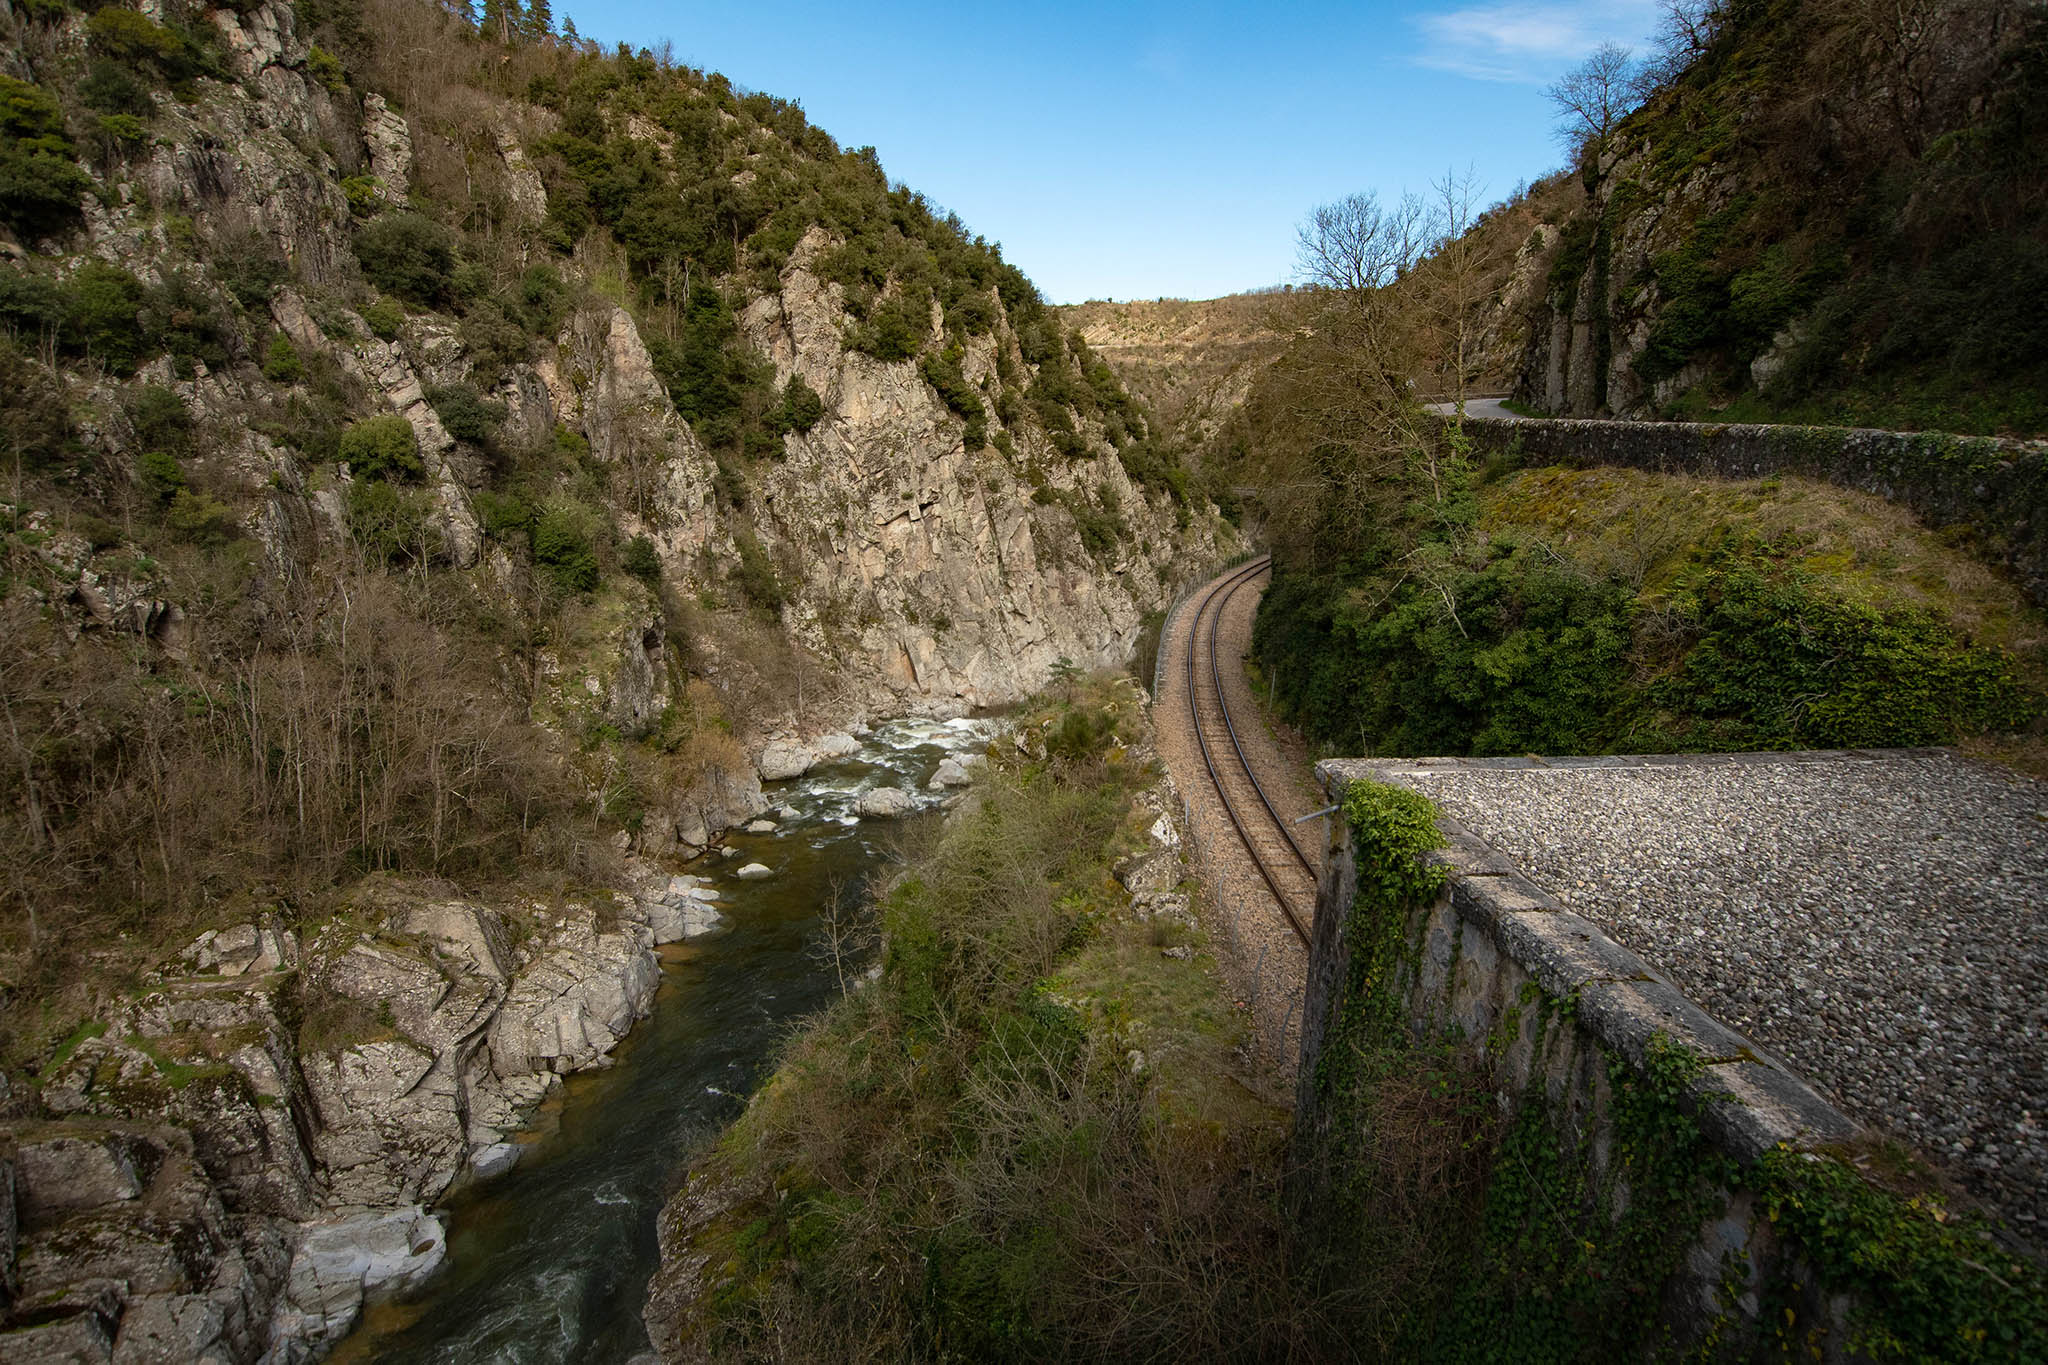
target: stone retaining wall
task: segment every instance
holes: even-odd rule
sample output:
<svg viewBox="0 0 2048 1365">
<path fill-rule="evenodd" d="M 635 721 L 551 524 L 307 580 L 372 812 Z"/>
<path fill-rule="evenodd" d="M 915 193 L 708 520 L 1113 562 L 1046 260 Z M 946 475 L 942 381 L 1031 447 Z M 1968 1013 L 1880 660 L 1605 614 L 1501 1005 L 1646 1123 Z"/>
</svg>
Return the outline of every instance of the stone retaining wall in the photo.
<svg viewBox="0 0 2048 1365">
<path fill-rule="evenodd" d="M 1933 526 L 1969 526 L 1986 557 L 2011 571 L 2036 605 L 2048 606 L 2048 444 L 1941 434 L 1792 426 L 1562 419 L 1512 420 L 1467 416 L 1463 428 L 1480 454 L 1519 452 L 1524 462 L 1623 466 L 1665 473 L 1693 473 L 1733 479 L 1792 473 L 1875 494 L 1908 507 Z"/>
<path fill-rule="evenodd" d="M 1707 1062 L 1688 1097 L 1710 1142 L 1744 1166 L 1784 1144 L 1802 1150 L 1855 1138 L 1860 1128 L 1758 1047 L 1694 1005 L 1645 960 L 1554 899 L 1491 846 L 1453 818 L 1439 817 L 1449 847 L 1431 855 L 1449 874 L 1443 894 L 1409 921 L 1412 956 L 1403 989 L 1407 1023 L 1419 1039 L 1452 1030 L 1474 1054 L 1483 1054 L 1504 1109 L 1515 1110 L 1541 1086 L 1566 1144 L 1587 1146 L 1599 1166 L 1613 1139 L 1606 1061 L 1615 1056 L 1641 1072 L 1650 1040 L 1661 1033 Z M 1732 1312 L 1755 1328 L 1767 1286 L 1793 1280 L 1766 1225 L 1752 1218 L 1749 1195 L 1731 1192 L 1721 1211 L 1703 1224 L 1665 1301 L 1667 1321 L 1680 1342 L 1699 1341 L 1718 1331 Z M 1316 1082 L 1323 1045 L 1347 1007 L 1346 982 L 1357 875 L 1350 829 L 1336 816 L 1316 913 L 1299 1072 L 1298 1128 L 1345 1120 L 1319 1111 Z M 1318 777 L 1333 803 L 1358 779 L 1398 784 L 1419 760 L 1330 760 L 1317 765 Z M 1801 1316 L 1840 1325 L 1848 1304 L 1807 1301 Z M 1572 1008 L 1543 1013 L 1529 1006 L 1532 986 Z M 1824 1335 L 1837 1344 L 1848 1334 L 1836 1329 Z M 1515 762 L 1447 759 L 1422 763 Z"/>
</svg>

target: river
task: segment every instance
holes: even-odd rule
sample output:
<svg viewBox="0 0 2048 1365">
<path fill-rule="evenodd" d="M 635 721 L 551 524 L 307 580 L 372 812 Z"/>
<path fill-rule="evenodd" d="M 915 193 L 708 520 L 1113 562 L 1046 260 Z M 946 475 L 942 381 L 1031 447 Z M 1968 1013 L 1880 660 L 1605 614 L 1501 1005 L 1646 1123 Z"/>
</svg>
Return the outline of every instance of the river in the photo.
<svg viewBox="0 0 2048 1365">
<path fill-rule="evenodd" d="M 508 1173 L 451 1197 L 447 1263 L 423 1298 L 375 1307 L 331 1358 L 336 1361 L 531 1362 L 622 1362 L 649 1348 L 639 1314 L 656 1259 L 655 1220 L 690 1155 L 736 1116 L 793 1021 L 827 1003 L 838 991 L 824 909 L 835 901 L 846 914 L 859 914 L 870 879 L 887 873 L 903 840 L 915 834 L 942 797 L 922 785 L 944 757 L 978 753 L 994 729 L 990 721 L 895 720 L 878 725 L 857 754 L 769 789 L 770 800 L 797 812 L 773 834 L 729 836 L 735 856 L 704 858 L 688 870 L 717 877 L 725 926 L 710 935 L 663 950 L 664 976 L 653 1011 L 614 1053 L 615 1066 L 570 1077 L 537 1117 L 524 1159 Z M 858 795 L 880 784 L 901 786 L 920 797 L 921 813 L 901 821 L 860 821 L 852 812 Z M 766 881 L 739 881 L 731 871 L 756 860 L 774 870 Z"/>
</svg>

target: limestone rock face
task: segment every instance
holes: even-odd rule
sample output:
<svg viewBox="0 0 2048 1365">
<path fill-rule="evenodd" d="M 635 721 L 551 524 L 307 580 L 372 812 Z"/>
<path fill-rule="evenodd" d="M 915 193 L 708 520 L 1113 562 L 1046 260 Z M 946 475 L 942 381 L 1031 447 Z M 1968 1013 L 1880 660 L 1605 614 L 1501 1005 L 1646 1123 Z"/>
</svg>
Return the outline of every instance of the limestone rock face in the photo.
<svg viewBox="0 0 2048 1365">
<path fill-rule="evenodd" d="M 11 1361 L 238 1362 L 255 1360 L 267 1339 L 267 1309 L 289 1253 L 283 1225 L 262 1218 L 234 1221 L 181 1129 L 73 1121 L 19 1122 L 0 1128 L 11 1179 L 0 1192 L 13 1225 L 7 1227 L 4 1290 L 31 1325 L 0 1333 L 0 1358 Z"/>
<path fill-rule="evenodd" d="M 500 1171 L 516 1153 L 505 1143 L 564 1072 L 596 1064 L 650 1006 L 658 975 L 652 946 L 716 928 L 715 894 L 697 877 L 674 877 L 631 859 L 631 888 L 610 905 L 496 907 L 379 883 L 355 913 L 301 937 L 267 916 L 206 933 L 83 1037 L 45 1078 L 39 1100 L 57 1118 L 0 1122 L 0 1314 L 36 1296 L 33 1326 L 0 1335 L 0 1359 L 97 1359 L 246 1362 L 311 1360 L 352 1323 L 364 1298 L 412 1287 L 440 1260 L 440 1227 L 420 1211 L 468 1171 Z M 528 921 L 522 942 L 506 926 L 513 912 Z"/>
<path fill-rule="evenodd" d="M 270 1358 L 290 1362 L 314 1359 L 353 1325 L 364 1303 L 418 1289 L 445 1258 L 445 1233 L 438 1219 L 417 1205 L 397 1209 L 356 1214 L 307 1226 L 290 1261 L 289 1277 L 271 1325 L 275 1339 L 291 1344 Z"/>
<path fill-rule="evenodd" d="M 511 129 L 500 125 L 494 132 L 494 137 L 506 170 L 506 186 L 514 209 L 525 221 L 538 222 L 545 218 L 547 211 L 547 198 L 544 184 L 526 156 L 517 134 Z"/>
<path fill-rule="evenodd" d="M 760 539 L 801 584 L 790 612 L 800 639 L 869 679 L 878 709 L 956 713 L 1015 699 L 1043 684 L 1063 655 L 1088 668 L 1127 660 L 1144 613 L 1170 596 L 1176 558 L 1213 553 L 1206 530 L 1179 531 L 1163 494 L 1147 498 L 1112 455 L 1072 461 L 1046 450 L 1035 431 L 1019 440 L 1020 462 L 1037 461 L 1057 490 L 1114 506 L 1131 535 L 1105 564 L 1085 551 L 1064 508 L 1034 501 L 1022 471 L 991 448 L 967 452 L 961 428 L 911 362 L 886 363 L 844 348 L 839 290 L 812 269 L 828 239 L 814 231 L 793 252 L 779 293 L 758 298 L 742 315 L 747 336 L 774 360 L 781 379 L 800 374 L 826 401 L 826 417 L 807 434 L 785 437 L 786 457 L 762 473 Z M 963 368 L 971 383 L 994 373 L 996 340 L 971 341 Z"/>
<path fill-rule="evenodd" d="M 408 1198 L 435 1198 L 452 1183 L 465 1155 L 464 1135 L 457 1109 L 459 1082 L 451 1067 L 437 1066 L 438 1057 L 408 1040 L 366 1042 L 332 1054 L 315 1054 L 302 1062 L 320 1126 L 315 1141 L 330 1189 L 341 1203 L 383 1205 Z"/>
<path fill-rule="evenodd" d="M 488 1030 L 488 1048 L 495 1073 L 514 1077 L 538 1072 L 567 1073 L 597 1064 L 650 1009 L 659 974 L 649 930 L 630 923 L 613 932 L 600 931 L 593 919 L 576 918 L 561 926 L 538 960 L 522 971 Z"/>
<path fill-rule="evenodd" d="M 390 204 L 403 205 L 407 199 L 413 154 L 410 132 L 404 117 L 391 109 L 381 95 L 372 92 L 364 97 L 364 138 L 368 148 L 372 172 L 378 181 L 378 197 Z"/>
</svg>

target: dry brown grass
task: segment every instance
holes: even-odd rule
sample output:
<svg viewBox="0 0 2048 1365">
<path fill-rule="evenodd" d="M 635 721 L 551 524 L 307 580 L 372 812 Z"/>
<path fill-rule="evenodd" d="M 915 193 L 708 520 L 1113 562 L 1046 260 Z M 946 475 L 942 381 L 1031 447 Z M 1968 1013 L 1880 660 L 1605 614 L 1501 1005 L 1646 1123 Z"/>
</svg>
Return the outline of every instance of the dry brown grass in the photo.
<svg viewBox="0 0 2048 1365">
<path fill-rule="evenodd" d="M 1159 428 L 1195 443 L 1209 438 L 1234 406 L 1241 402 L 1257 374 L 1285 349 L 1289 327 L 1282 294 L 1247 294 L 1202 301 L 1167 299 L 1121 303 L 1093 301 L 1060 309 L 1063 325 L 1078 331 L 1152 414 Z"/>
</svg>

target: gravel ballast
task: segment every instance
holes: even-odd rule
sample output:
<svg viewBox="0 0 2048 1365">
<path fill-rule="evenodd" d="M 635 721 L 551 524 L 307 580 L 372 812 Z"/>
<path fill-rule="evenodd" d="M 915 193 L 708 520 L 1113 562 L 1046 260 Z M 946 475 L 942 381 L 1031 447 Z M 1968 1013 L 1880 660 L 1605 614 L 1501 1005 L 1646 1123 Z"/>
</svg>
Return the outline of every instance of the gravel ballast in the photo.
<svg viewBox="0 0 2048 1365">
<path fill-rule="evenodd" d="M 1703 1008 L 1778 1055 L 1857 1119 L 1907 1138 L 2036 1240 L 2048 1192 L 2048 952 L 2041 940 L 2041 901 L 2048 892 L 2048 787 L 1942 750 L 1893 753 L 1563 760 L 1491 768 L 1486 760 L 1430 761 L 1397 777 L 1433 798 L 1567 905 L 1652 962 Z"/>
</svg>

